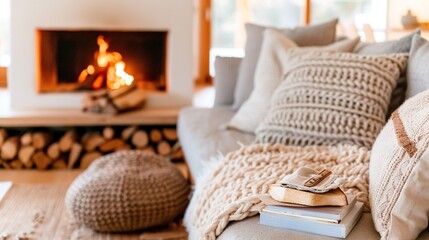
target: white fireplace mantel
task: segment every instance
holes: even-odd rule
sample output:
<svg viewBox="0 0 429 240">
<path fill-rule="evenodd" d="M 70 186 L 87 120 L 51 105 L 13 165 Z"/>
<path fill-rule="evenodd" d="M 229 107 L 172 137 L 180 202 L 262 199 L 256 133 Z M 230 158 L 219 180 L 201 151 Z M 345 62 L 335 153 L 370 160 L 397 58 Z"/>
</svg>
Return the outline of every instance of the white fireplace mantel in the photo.
<svg viewBox="0 0 429 240">
<path fill-rule="evenodd" d="M 167 93 L 149 95 L 147 107 L 164 107 L 168 108 L 184 106 L 191 102 L 193 89 L 193 33 L 193 21 L 195 12 L 193 0 L 64 0 L 12 0 L 11 5 L 11 62 L 8 79 L 11 99 L 11 108 L 16 109 L 41 109 L 80 108 L 82 93 L 37 93 L 36 88 L 35 76 L 36 52 L 35 45 L 37 29 L 74 30 L 100 30 L 167 31 L 167 66 L 168 88 Z"/>
</svg>

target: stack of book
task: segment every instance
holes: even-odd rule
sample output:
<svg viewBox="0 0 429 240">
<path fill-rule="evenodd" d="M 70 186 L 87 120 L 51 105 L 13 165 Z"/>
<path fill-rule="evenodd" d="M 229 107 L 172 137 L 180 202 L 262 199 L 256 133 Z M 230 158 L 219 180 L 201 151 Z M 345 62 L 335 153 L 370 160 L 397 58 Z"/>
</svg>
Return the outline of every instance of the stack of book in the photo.
<svg viewBox="0 0 429 240">
<path fill-rule="evenodd" d="M 342 238 L 346 238 L 361 217 L 363 212 L 363 203 L 357 201 L 355 196 L 347 196 L 347 200 L 348 204 L 344 206 L 320 206 L 316 207 L 292 206 L 281 206 L 269 205 L 262 210 L 260 214 L 260 224 L 275 227 L 285 228 L 300 231 L 333 237 Z"/>
</svg>

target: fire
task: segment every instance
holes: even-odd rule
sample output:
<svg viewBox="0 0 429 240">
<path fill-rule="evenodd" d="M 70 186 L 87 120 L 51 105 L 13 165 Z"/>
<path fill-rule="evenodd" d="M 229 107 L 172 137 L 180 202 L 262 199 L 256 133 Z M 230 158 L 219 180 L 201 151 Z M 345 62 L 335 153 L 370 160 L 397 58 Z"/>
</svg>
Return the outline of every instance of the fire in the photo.
<svg viewBox="0 0 429 240">
<path fill-rule="evenodd" d="M 125 72 L 126 63 L 124 62 L 121 54 L 117 52 L 108 52 L 109 45 L 107 41 L 105 41 L 104 36 L 100 35 L 97 39 L 97 43 L 100 49 L 95 54 L 97 66 L 90 65 L 85 69 L 81 72 L 78 78 L 78 82 L 82 84 L 89 80 L 92 81 L 92 88 L 97 89 L 101 88 L 105 85 L 108 89 L 117 89 L 123 86 L 130 85 L 134 82 L 134 77 Z"/>
</svg>

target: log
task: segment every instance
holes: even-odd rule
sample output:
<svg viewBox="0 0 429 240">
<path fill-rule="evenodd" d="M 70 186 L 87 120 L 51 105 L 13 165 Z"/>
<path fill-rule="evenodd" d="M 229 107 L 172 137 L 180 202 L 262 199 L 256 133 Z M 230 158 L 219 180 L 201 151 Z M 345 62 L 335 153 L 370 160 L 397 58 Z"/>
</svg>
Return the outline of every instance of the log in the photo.
<svg viewBox="0 0 429 240">
<path fill-rule="evenodd" d="M 162 131 L 164 138 L 170 141 L 177 141 L 178 137 L 177 139 L 177 133 L 176 129 L 172 128 L 165 128 L 163 129 L 162 130 Z"/>
<path fill-rule="evenodd" d="M 129 127 L 128 127 L 122 130 L 121 134 L 121 138 L 125 141 L 128 141 L 130 138 L 137 130 L 138 129 L 137 126 L 131 126 Z"/>
<path fill-rule="evenodd" d="M 19 137 L 15 136 L 7 139 L 6 140 L 1 147 L 1 158 L 5 160 L 12 160 L 17 156 L 19 149 Z"/>
<path fill-rule="evenodd" d="M 14 160 L 9 163 L 9 164 L 12 169 L 22 169 L 23 167 L 23 163 L 19 160 Z"/>
<path fill-rule="evenodd" d="M 103 130 L 103 136 L 106 140 L 110 140 L 114 138 L 115 132 L 113 128 L 111 127 L 105 127 Z"/>
<path fill-rule="evenodd" d="M 18 155 L 18 159 L 22 162 L 25 167 L 30 168 L 32 167 L 33 163 L 31 160 L 36 150 L 35 147 L 30 145 L 31 146 L 24 146 L 20 148 Z"/>
<path fill-rule="evenodd" d="M 78 143 L 74 143 L 72 146 L 69 156 L 68 164 L 68 168 L 71 169 L 73 168 L 79 158 L 80 155 L 82 151 L 82 145 Z"/>
<path fill-rule="evenodd" d="M 156 153 L 154 148 L 151 146 L 147 146 L 149 147 L 139 148 L 139 149 L 144 151 L 153 152 L 151 153 Z"/>
<path fill-rule="evenodd" d="M 1 159 L 0 158 L 0 163 L 2 167 L 3 165 L 3 168 L 7 169 L 11 169 L 11 166 L 5 161 Z"/>
<path fill-rule="evenodd" d="M 40 150 L 46 147 L 52 140 L 52 135 L 48 133 L 44 132 L 37 132 L 33 134 L 33 140 L 32 138 L 33 145 L 36 149 Z"/>
<path fill-rule="evenodd" d="M 184 154 L 182 149 L 180 149 L 174 153 L 172 159 L 173 160 L 177 161 L 178 160 L 183 160 L 184 158 Z"/>
<path fill-rule="evenodd" d="M 136 85 L 133 81 L 133 84 L 126 86 L 120 87 L 119 89 L 111 90 L 108 92 L 108 96 L 112 99 L 117 98 L 126 94 L 135 89 L 136 89 Z"/>
<path fill-rule="evenodd" d="M 80 167 L 81 169 L 85 169 L 89 167 L 90 164 L 98 158 L 102 156 L 102 154 L 96 151 L 95 152 L 91 152 L 87 153 L 81 158 Z"/>
<path fill-rule="evenodd" d="M 83 143 L 82 141 L 83 146 L 86 151 L 93 151 L 98 147 L 104 143 L 106 142 L 105 138 L 103 137 L 98 133 L 91 133 L 93 134 L 89 134 L 84 138 L 83 139 Z"/>
<path fill-rule="evenodd" d="M 1 147 L 6 140 L 8 135 L 6 130 L 4 129 L 0 129 L 0 145 Z"/>
<path fill-rule="evenodd" d="M 22 146 L 28 146 L 32 144 L 32 134 L 31 132 L 27 132 L 25 133 L 21 136 L 20 141 Z"/>
<path fill-rule="evenodd" d="M 58 143 L 54 143 L 50 145 L 47 150 L 47 154 L 51 159 L 55 160 L 59 158 L 60 156 L 60 144 Z"/>
<path fill-rule="evenodd" d="M 131 142 L 134 146 L 138 148 L 142 148 L 147 146 L 149 142 L 149 138 L 147 132 L 143 130 L 137 130 L 132 137 Z"/>
<path fill-rule="evenodd" d="M 166 156 L 170 154 L 171 152 L 171 148 L 170 144 L 166 141 L 162 141 L 158 143 L 157 148 L 157 153 L 161 155 Z"/>
<path fill-rule="evenodd" d="M 104 153 L 111 152 L 125 145 L 125 142 L 121 139 L 113 139 L 104 143 L 99 146 L 99 150 Z"/>
<path fill-rule="evenodd" d="M 153 143 L 157 143 L 161 141 L 162 139 L 162 134 L 160 130 L 156 129 L 152 129 L 150 132 L 150 139 Z"/>
<path fill-rule="evenodd" d="M 128 144 L 124 144 L 124 145 L 115 149 L 115 151 L 132 150 L 130 149 L 132 149 L 130 145 Z"/>
<path fill-rule="evenodd" d="M 52 168 L 57 169 L 65 169 L 67 168 L 67 164 L 65 159 L 61 158 L 56 160 L 52 163 Z"/>
<path fill-rule="evenodd" d="M 185 179 L 188 180 L 189 180 L 190 176 L 189 169 L 186 163 L 182 162 L 178 162 L 180 163 L 174 163 L 175 165 L 179 170 L 182 174 Z"/>
<path fill-rule="evenodd" d="M 72 147 L 74 142 L 76 142 L 77 136 L 76 132 L 73 130 L 69 130 L 60 138 L 59 143 L 59 150 L 62 152 L 68 152 L 70 151 Z"/>
<path fill-rule="evenodd" d="M 137 108 L 143 106 L 147 98 L 145 92 L 145 90 L 141 89 L 133 89 L 133 90 L 116 98 L 113 98 L 112 101 L 116 109 L 120 112 L 122 112 L 128 110 Z"/>
<path fill-rule="evenodd" d="M 43 170 L 47 169 L 52 162 L 52 161 L 43 151 L 39 150 L 34 154 L 32 159 L 34 163 L 35 164 L 37 169 L 42 170 Z"/>
</svg>

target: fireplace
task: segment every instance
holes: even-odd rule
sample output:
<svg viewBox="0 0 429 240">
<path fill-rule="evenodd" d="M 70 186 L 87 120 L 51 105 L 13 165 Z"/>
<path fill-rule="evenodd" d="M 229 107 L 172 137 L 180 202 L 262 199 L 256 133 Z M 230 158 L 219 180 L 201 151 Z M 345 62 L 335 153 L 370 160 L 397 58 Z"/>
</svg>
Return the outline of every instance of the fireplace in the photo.
<svg viewBox="0 0 429 240">
<path fill-rule="evenodd" d="M 56 30 L 37 30 L 36 35 L 36 81 L 39 93 L 58 92 L 71 92 L 104 88 L 115 89 L 125 85 L 135 84 L 140 88 L 150 91 L 164 92 L 167 88 L 166 63 L 167 31 L 98 31 L 92 30 L 78 31 Z"/>
<path fill-rule="evenodd" d="M 188 105 L 192 102 L 193 86 L 195 49 L 194 20 L 197 13 L 194 0 L 120 0 L 63 0 L 59 1 L 45 0 L 12 0 L 11 5 L 11 62 L 8 78 L 8 88 L 12 109 L 80 109 L 83 96 L 90 88 L 76 85 L 80 75 L 85 69 L 92 73 L 90 65 L 95 68 L 95 53 L 101 49 L 97 43 L 100 36 L 109 44 L 107 52 L 120 54 L 124 65 L 123 72 L 132 77 L 139 87 L 144 88 L 147 96 L 146 108 L 177 108 Z"/>
</svg>

